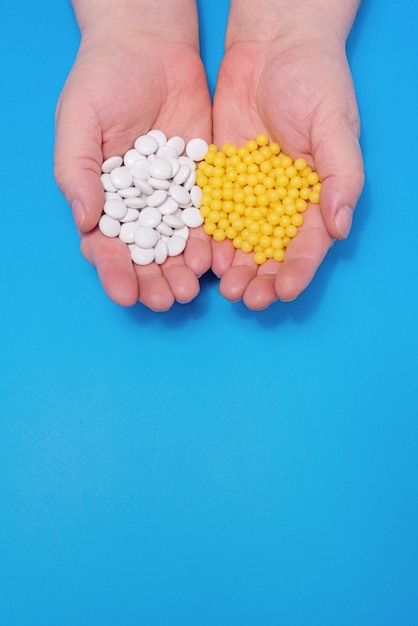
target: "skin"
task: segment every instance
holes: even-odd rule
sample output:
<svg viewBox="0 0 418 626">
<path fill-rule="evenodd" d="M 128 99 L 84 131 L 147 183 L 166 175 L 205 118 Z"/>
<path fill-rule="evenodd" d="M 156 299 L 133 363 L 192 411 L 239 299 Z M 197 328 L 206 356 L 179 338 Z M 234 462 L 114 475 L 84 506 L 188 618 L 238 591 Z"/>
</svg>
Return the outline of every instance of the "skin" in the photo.
<svg viewBox="0 0 418 626">
<path fill-rule="evenodd" d="M 82 37 L 78 55 L 60 97 L 56 117 L 55 176 L 71 207 L 80 236 L 82 253 L 96 268 L 104 289 L 112 300 L 126 307 L 139 300 L 154 311 L 165 311 L 175 302 L 188 302 L 199 293 L 198 277 L 210 268 L 220 277 L 220 291 L 229 301 L 243 300 L 249 309 L 263 309 L 278 299 L 293 300 L 306 288 L 334 240 L 348 236 L 354 211 L 364 183 L 363 163 L 358 140 L 360 127 L 357 104 L 344 46 L 359 4 L 358 0 L 308 0 L 295 6 L 294 0 L 231 0 L 225 47 L 212 109 L 204 69 L 199 57 L 197 12 L 194 0 L 159 0 L 149 4 L 141 0 L 121 0 L 114 11 L 114 0 L 74 0 L 73 4 Z M 251 256 L 235 250 L 230 241 L 214 242 L 198 228 L 188 241 L 185 252 L 162 265 L 136 266 L 131 261 L 127 247 L 118 240 L 104 238 L 96 229 L 103 203 L 103 192 L 99 178 L 101 161 L 113 154 L 124 154 L 137 136 L 158 127 L 170 135 L 201 136 L 219 146 L 228 141 L 241 146 L 261 132 L 267 132 L 292 158 L 303 157 L 317 170 L 323 183 L 320 206 L 311 205 L 304 214 L 305 222 L 287 249 L 284 263 L 271 260 L 257 267 Z"/>
<path fill-rule="evenodd" d="M 211 105 L 205 73 L 199 55 L 196 6 L 193 0 L 176 0 L 147 3 L 141 1 L 119 2 L 117 12 L 113 0 L 88 1 L 76 0 L 74 7 L 81 34 L 81 43 L 76 60 L 60 96 L 56 114 L 55 171 L 57 182 L 72 208 L 75 222 L 81 238 L 81 250 L 86 259 L 95 266 L 104 289 L 111 299 L 122 306 L 129 306 L 139 301 L 154 311 L 168 310 L 175 301 L 183 303 L 191 301 L 199 292 L 199 276 L 210 268 L 211 258 L 210 243 L 202 228 L 194 230 L 182 255 L 169 258 L 161 267 L 154 263 L 146 266 L 132 264 L 128 248 L 121 241 L 104 237 L 96 227 L 102 211 L 104 193 L 99 176 L 102 161 L 115 153 L 123 155 L 132 145 L 135 138 L 153 128 L 159 128 L 169 136 L 182 135 L 186 140 L 198 135 L 211 141 Z"/>
<path fill-rule="evenodd" d="M 231 301 L 243 299 L 249 309 L 263 309 L 278 299 L 286 301 L 295 299 L 308 285 L 334 240 L 346 238 L 351 227 L 352 215 L 363 187 L 364 177 L 363 163 L 358 140 L 360 128 L 359 116 L 352 80 L 345 53 L 345 43 L 359 3 L 342 0 L 331 3 L 319 0 L 295 4 L 286 0 L 252 2 L 245 0 L 232 0 L 226 39 L 226 51 L 220 70 L 213 108 L 214 143 L 220 147 L 226 140 L 241 146 L 261 132 L 266 132 L 293 158 L 304 157 L 318 173 L 322 182 L 320 206 L 311 204 L 304 214 L 304 223 L 297 236 L 288 246 L 284 262 L 269 260 L 259 268 L 249 255 L 234 249 L 230 240 L 213 244 L 212 268 L 220 278 L 220 292 Z"/>
</svg>

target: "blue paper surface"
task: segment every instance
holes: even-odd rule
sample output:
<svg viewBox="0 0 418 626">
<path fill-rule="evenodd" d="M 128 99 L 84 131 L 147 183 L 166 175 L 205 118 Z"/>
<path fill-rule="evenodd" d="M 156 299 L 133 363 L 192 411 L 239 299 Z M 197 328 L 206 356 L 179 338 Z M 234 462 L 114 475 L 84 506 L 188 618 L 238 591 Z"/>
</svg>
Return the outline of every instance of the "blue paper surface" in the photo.
<svg viewBox="0 0 418 626">
<path fill-rule="evenodd" d="M 82 257 L 69 209 L 53 178 L 54 108 L 77 51 L 79 33 L 69 2 L 23 2 L 0 7 L 2 96 L 0 213 L 1 217 L 0 472 L 0 625 L 8 626 L 415 626 L 418 622 L 418 493 L 417 304 L 418 265 L 415 184 L 418 4 L 410 0 L 400 3 L 363 3 L 347 45 L 361 113 L 366 182 L 349 239 L 333 246 L 309 288 L 294 303 L 277 303 L 261 313 L 249 312 L 242 303 L 229 303 L 219 295 L 217 280 L 209 273 L 203 277 L 201 295 L 193 302 L 156 315 L 140 305 L 125 310 L 108 300 L 93 269 Z M 200 0 L 202 51 L 212 92 L 222 54 L 228 2 Z"/>
</svg>

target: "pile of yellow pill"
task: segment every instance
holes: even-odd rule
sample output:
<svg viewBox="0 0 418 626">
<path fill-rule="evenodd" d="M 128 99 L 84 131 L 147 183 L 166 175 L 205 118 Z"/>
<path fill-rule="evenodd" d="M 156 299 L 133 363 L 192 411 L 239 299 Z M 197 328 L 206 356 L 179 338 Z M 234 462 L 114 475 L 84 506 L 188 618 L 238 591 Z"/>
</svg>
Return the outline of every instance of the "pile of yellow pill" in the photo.
<svg viewBox="0 0 418 626">
<path fill-rule="evenodd" d="M 235 248 L 254 255 L 255 262 L 260 265 L 268 259 L 283 260 L 286 248 L 303 222 L 303 212 L 308 208 L 308 203 L 317 204 L 319 200 L 321 184 L 317 175 L 302 157 L 295 160 L 283 153 L 278 143 L 270 143 L 267 134 L 259 134 L 255 140 L 249 140 L 245 146 L 238 148 L 230 143 L 225 143 L 220 151 L 214 144 L 210 145 L 204 158 L 197 166 L 196 183 L 202 190 L 200 211 L 204 221 L 204 231 L 218 241 L 231 240 Z"/>
</svg>

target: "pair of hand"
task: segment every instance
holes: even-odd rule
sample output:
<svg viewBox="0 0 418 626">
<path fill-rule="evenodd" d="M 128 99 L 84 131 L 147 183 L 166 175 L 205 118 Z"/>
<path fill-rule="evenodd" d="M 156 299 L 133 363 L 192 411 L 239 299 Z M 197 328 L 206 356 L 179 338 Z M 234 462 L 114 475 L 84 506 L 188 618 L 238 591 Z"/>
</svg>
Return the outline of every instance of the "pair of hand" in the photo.
<svg viewBox="0 0 418 626">
<path fill-rule="evenodd" d="M 265 43 L 256 40 L 237 42 L 228 47 L 221 65 L 213 105 L 208 90 L 205 72 L 197 48 L 185 42 L 144 33 L 139 39 L 126 38 L 113 45 L 105 38 L 83 36 L 77 58 L 60 97 L 56 118 L 55 173 L 58 184 L 71 206 L 81 238 L 81 250 L 86 259 L 96 266 L 100 280 L 109 297 L 120 305 L 129 306 L 138 300 L 154 311 L 165 311 L 175 302 L 189 302 L 199 293 L 199 277 L 211 267 L 220 280 L 220 292 L 231 301 L 242 299 L 250 309 L 264 309 L 277 299 L 292 300 L 307 287 L 334 239 L 348 236 L 352 215 L 363 186 L 363 164 L 358 141 L 359 119 L 351 75 L 343 49 L 324 49 L 313 40 L 285 46 L 279 39 Z M 182 135 L 186 140 L 198 135 L 219 146 L 228 141 L 240 146 L 261 132 L 267 132 L 292 158 L 303 157 L 319 172 L 322 186 L 320 206 L 310 205 L 304 216 L 304 224 L 287 249 L 283 263 L 270 260 L 257 267 L 251 256 L 234 249 L 230 241 L 215 242 L 199 228 L 192 231 L 184 254 L 170 258 L 162 265 L 137 266 L 132 263 L 128 249 L 121 241 L 104 237 L 96 228 L 103 205 L 103 191 L 99 175 L 102 161 L 111 155 L 122 154 L 131 147 L 135 138 L 153 128 L 160 128 L 168 135 Z"/>
</svg>

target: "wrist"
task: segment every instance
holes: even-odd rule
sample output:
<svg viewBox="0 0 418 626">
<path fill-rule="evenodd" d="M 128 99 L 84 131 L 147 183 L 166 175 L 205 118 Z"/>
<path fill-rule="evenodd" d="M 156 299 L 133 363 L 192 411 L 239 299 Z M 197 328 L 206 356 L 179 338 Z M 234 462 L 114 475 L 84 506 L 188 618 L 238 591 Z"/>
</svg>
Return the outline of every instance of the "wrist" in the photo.
<svg viewBox="0 0 418 626">
<path fill-rule="evenodd" d="M 260 0 L 256 3 L 252 0 L 231 0 L 225 45 L 226 49 L 236 43 L 253 42 L 268 44 L 277 40 L 281 41 L 284 47 L 291 46 L 303 41 L 317 42 L 328 47 L 344 46 L 361 0 L 336 0 L 331 4 L 326 0 L 306 0 L 302 3 L 296 3 L 292 0 Z"/>
<path fill-rule="evenodd" d="M 76 17 L 82 36 L 91 39 L 117 41 L 131 41 L 137 37 L 143 35 L 155 36 L 167 41 L 180 41 L 198 48 L 198 18 L 195 0 L 155 0 L 151 2 L 144 0 L 73 0 L 73 5 Z"/>
</svg>

